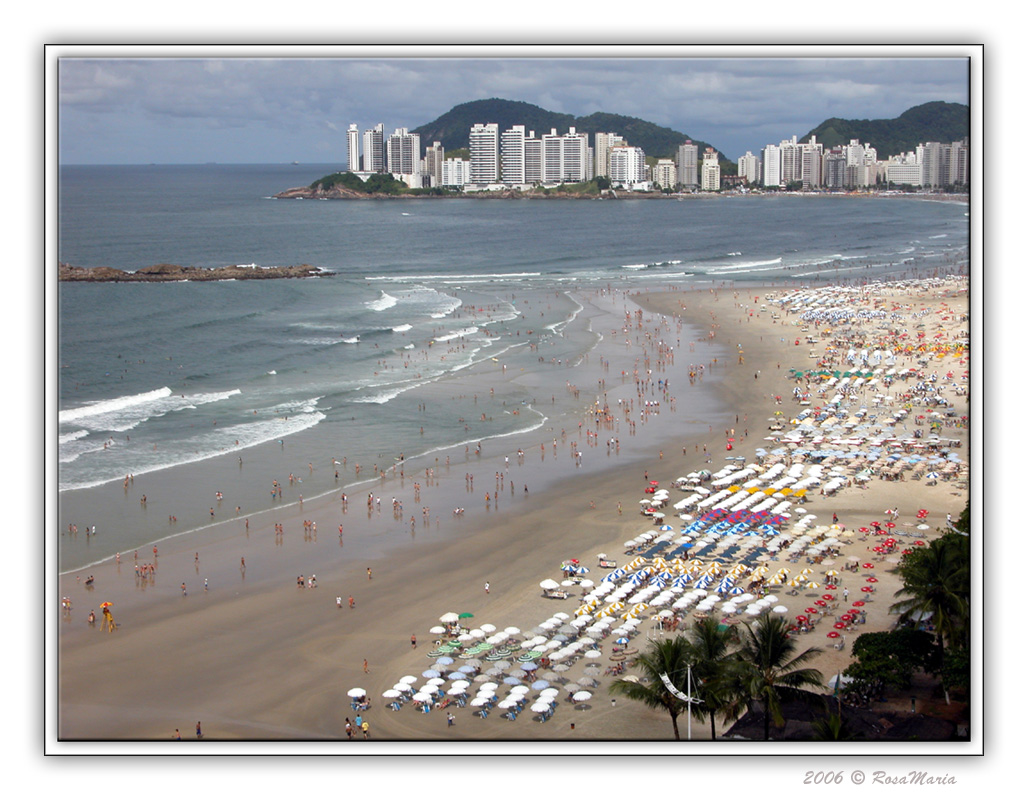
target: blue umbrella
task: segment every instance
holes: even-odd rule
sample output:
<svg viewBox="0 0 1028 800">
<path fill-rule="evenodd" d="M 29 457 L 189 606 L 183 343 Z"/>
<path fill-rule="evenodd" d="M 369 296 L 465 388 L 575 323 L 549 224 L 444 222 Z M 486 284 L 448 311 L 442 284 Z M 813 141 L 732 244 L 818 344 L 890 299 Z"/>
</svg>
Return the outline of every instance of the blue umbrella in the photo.
<svg viewBox="0 0 1028 800">
<path fill-rule="evenodd" d="M 518 685 L 522 683 L 521 680 L 512 676 L 508 676 L 503 679 L 503 684 L 514 685 Z"/>
<path fill-rule="evenodd" d="M 466 673 L 457 671 L 450 673 L 447 677 L 448 680 L 460 680 L 465 678 Z"/>
<path fill-rule="evenodd" d="M 453 663 L 454 659 L 448 656 L 442 656 L 437 659 L 436 662 L 437 665 L 448 665 Z"/>
<path fill-rule="evenodd" d="M 535 681 L 531 684 L 531 688 L 538 691 L 549 687 L 551 685 L 548 681 L 540 679 Z"/>
<path fill-rule="evenodd" d="M 534 671 L 538 669 L 538 665 L 532 661 L 521 664 L 521 669 L 527 672 Z"/>
<path fill-rule="evenodd" d="M 434 669 L 429 669 L 422 672 L 422 677 L 429 678 L 433 678 L 440 677 L 440 672 Z"/>
</svg>

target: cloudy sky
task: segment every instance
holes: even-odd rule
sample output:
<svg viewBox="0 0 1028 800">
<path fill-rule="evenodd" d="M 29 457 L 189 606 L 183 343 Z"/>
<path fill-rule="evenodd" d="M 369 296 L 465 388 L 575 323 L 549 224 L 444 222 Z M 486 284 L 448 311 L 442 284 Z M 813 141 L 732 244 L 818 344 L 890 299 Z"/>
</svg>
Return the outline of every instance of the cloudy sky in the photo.
<svg viewBox="0 0 1028 800">
<path fill-rule="evenodd" d="M 719 48 L 706 58 L 701 47 L 677 51 L 664 48 L 549 50 L 404 49 L 402 59 L 397 48 L 259 50 L 222 48 L 136 50 L 69 48 L 59 53 L 56 97 L 61 163 L 280 163 L 342 163 L 345 159 L 345 130 L 351 121 L 364 128 L 383 122 L 387 133 L 399 127 L 414 128 L 431 121 L 459 103 L 492 97 L 529 102 L 550 110 L 582 116 L 599 110 L 641 118 L 711 143 L 732 159 L 794 135 L 801 136 L 828 117 L 868 119 L 893 118 L 914 105 L 936 100 L 970 104 L 967 51 L 926 47 L 861 49 Z M 482 52 L 497 52 L 496 58 L 482 58 Z"/>
</svg>

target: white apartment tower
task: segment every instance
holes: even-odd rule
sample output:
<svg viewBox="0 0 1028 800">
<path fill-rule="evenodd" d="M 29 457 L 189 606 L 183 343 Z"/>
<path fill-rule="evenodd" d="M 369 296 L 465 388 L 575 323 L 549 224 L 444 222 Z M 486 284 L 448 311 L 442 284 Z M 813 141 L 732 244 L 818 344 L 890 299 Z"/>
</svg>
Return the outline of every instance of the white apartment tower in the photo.
<svg viewBox="0 0 1028 800">
<path fill-rule="evenodd" d="M 782 184 L 781 175 L 781 150 L 779 146 L 769 144 L 764 147 L 762 155 L 763 179 L 763 185 L 766 187 L 778 187 Z"/>
<path fill-rule="evenodd" d="M 818 187 L 823 184 L 822 174 L 823 158 L 823 145 L 816 142 L 816 137 L 812 136 L 809 143 L 801 145 L 801 179 L 804 190 Z"/>
<path fill-rule="evenodd" d="M 673 189 L 677 181 L 677 169 L 673 159 L 659 159 L 653 169 L 652 180 L 663 189 Z"/>
<path fill-rule="evenodd" d="M 698 156 L 698 146 L 688 140 L 683 144 L 679 146 L 677 160 L 677 182 L 685 189 L 696 189 L 699 185 Z"/>
<path fill-rule="evenodd" d="M 384 150 L 384 125 L 380 123 L 373 128 L 363 132 L 363 171 L 371 173 L 381 173 L 385 171 L 386 166 Z"/>
<path fill-rule="evenodd" d="M 702 166 L 701 181 L 701 191 L 720 191 L 720 169 L 717 152 L 712 148 L 708 147 L 705 152 Z"/>
<path fill-rule="evenodd" d="M 626 144 L 625 140 L 618 134 L 609 132 L 603 133 L 599 132 L 595 134 L 594 160 L 594 177 L 610 176 L 609 153 L 610 148 L 619 145 Z"/>
<path fill-rule="evenodd" d="M 500 171 L 499 132 L 497 123 L 482 124 L 477 122 L 470 130 L 469 140 L 471 159 L 471 183 L 478 184 L 496 183 L 499 179 Z"/>
<path fill-rule="evenodd" d="M 632 184 L 646 181 L 646 167 L 644 151 L 640 148 L 627 145 L 618 145 L 610 148 L 609 153 L 610 173 L 609 177 L 613 183 L 618 183 L 628 186 Z"/>
<path fill-rule="evenodd" d="M 353 123 L 349 125 L 347 132 L 347 170 L 355 173 L 360 171 L 360 159 L 359 155 L 360 133 L 357 124 Z"/>
<path fill-rule="evenodd" d="M 526 183 L 525 143 L 527 138 L 534 137 L 534 131 L 527 136 L 524 125 L 515 125 L 502 133 L 500 142 L 501 160 L 501 178 L 503 183 L 510 185 L 518 185 Z"/>
<path fill-rule="evenodd" d="M 446 186 L 455 186 L 460 187 L 470 183 L 470 161 L 459 159 L 444 159 L 441 166 L 441 185 Z"/>
<path fill-rule="evenodd" d="M 738 162 L 738 175 L 746 180 L 749 185 L 757 185 L 760 181 L 760 160 L 748 150 L 745 155 L 741 157 Z"/>
<path fill-rule="evenodd" d="M 420 135 L 411 133 L 405 128 L 399 128 L 388 138 L 387 147 L 387 168 L 390 173 L 409 176 L 407 183 L 412 186 L 420 187 L 421 162 L 420 149 Z"/>
<path fill-rule="evenodd" d="M 566 135 L 558 135 L 555 129 L 551 129 L 551 133 L 541 137 L 543 162 L 543 179 L 544 183 L 582 182 L 592 177 L 592 170 L 589 161 L 588 135 L 584 133 L 577 133 L 573 126 Z"/>
</svg>

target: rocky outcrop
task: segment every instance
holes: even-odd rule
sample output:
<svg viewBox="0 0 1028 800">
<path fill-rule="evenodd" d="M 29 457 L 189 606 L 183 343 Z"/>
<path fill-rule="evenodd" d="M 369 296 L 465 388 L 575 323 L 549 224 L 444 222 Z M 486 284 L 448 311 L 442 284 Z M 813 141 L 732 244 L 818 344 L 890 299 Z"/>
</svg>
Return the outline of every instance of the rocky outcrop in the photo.
<svg viewBox="0 0 1028 800">
<path fill-rule="evenodd" d="M 332 274 L 320 268 L 307 265 L 281 267 L 231 266 L 212 268 L 191 267 L 169 264 L 159 264 L 141 268 L 133 272 L 107 267 L 83 268 L 61 263 L 59 267 L 59 281 L 97 282 L 153 282 L 243 280 L 321 277 Z"/>
</svg>

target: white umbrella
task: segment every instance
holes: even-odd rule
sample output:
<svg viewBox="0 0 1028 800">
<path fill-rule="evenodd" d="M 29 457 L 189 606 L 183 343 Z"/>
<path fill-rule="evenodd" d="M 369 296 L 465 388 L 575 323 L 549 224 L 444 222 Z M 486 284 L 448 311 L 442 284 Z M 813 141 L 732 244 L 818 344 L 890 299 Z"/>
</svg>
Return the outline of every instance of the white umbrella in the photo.
<svg viewBox="0 0 1028 800">
<path fill-rule="evenodd" d="M 446 692 L 447 694 L 453 696 L 458 696 L 466 693 L 465 692 L 464 688 L 454 686 Z"/>
<path fill-rule="evenodd" d="M 549 712 L 551 709 L 550 704 L 539 702 L 532 704 L 531 709 L 532 711 L 540 714 Z"/>
<path fill-rule="evenodd" d="M 592 650 L 584 652 L 584 657 L 593 659 L 598 658 L 602 656 L 602 652 L 598 650 Z"/>
<path fill-rule="evenodd" d="M 573 694 L 572 699 L 576 703 L 584 702 L 592 698 L 592 694 L 587 691 L 578 691 Z"/>
<path fill-rule="evenodd" d="M 406 683 L 398 682 L 392 688 L 400 692 L 407 692 L 412 691 L 411 685 Z"/>
<path fill-rule="evenodd" d="M 446 631 L 445 627 L 441 626 L 434 626 L 429 629 L 429 633 L 436 635 L 440 635 L 445 633 Z"/>
<path fill-rule="evenodd" d="M 347 693 L 348 696 L 353 698 L 362 697 L 366 696 L 366 689 L 356 687 L 351 689 Z"/>
<path fill-rule="evenodd" d="M 440 622 L 447 623 L 454 623 L 458 621 L 459 617 L 456 612 L 447 612 L 439 618 Z"/>
<path fill-rule="evenodd" d="M 517 635 L 521 633 L 521 630 L 516 627 L 512 626 L 504 629 L 504 633 L 511 635 Z"/>
<path fill-rule="evenodd" d="M 415 701 L 426 703 L 434 701 L 433 700 L 432 696 L 426 693 L 415 693 L 412 699 Z"/>
<path fill-rule="evenodd" d="M 480 626 L 483 631 L 490 634 L 496 632 L 496 627 L 491 624 L 487 623 Z"/>
<path fill-rule="evenodd" d="M 401 696 L 401 692 L 395 689 L 388 689 L 382 693 L 382 696 L 388 698 L 395 698 Z"/>
<path fill-rule="evenodd" d="M 458 680 L 453 682 L 452 687 L 454 689 L 466 689 L 470 685 L 469 681 L 465 680 Z"/>
</svg>

